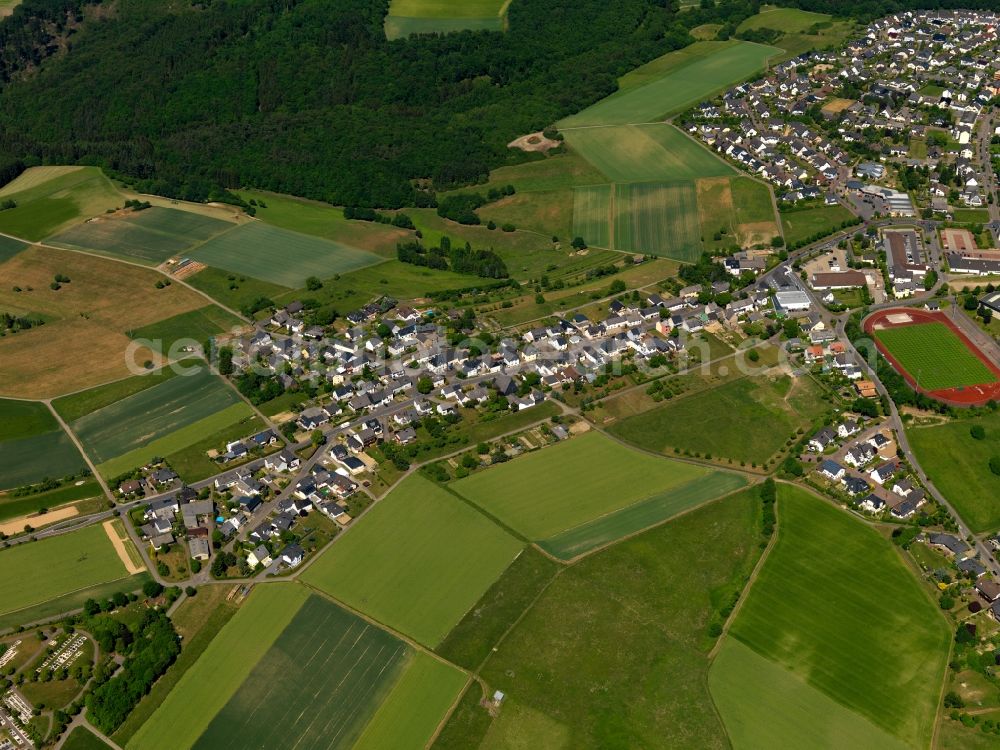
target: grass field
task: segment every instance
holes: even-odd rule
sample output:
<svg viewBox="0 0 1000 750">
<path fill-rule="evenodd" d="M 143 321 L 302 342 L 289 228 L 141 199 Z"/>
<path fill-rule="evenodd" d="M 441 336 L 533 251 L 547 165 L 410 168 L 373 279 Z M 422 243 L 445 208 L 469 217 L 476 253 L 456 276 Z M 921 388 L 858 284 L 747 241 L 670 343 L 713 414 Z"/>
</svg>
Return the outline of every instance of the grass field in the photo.
<svg viewBox="0 0 1000 750">
<path fill-rule="evenodd" d="M 13 497 L 0 493 L 0 523 L 38 512 L 41 508 L 52 509 L 78 500 L 100 497 L 103 493 L 97 481 L 93 478 L 70 483 L 50 491 L 18 497 Z"/>
<path fill-rule="evenodd" d="M 690 481 L 674 489 L 657 494 L 612 513 L 574 527 L 541 542 L 539 546 L 549 553 L 563 560 L 569 560 L 627 536 L 641 531 L 700 505 L 734 491 L 746 485 L 747 481 L 745 477 L 737 473 L 713 472 L 701 478 Z"/>
<path fill-rule="evenodd" d="M 189 256 L 205 264 L 291 288 L 302 287 L 309 276 L 327 278 L 380 262 L 381 258 L 370 253 L 311 235 L 294 232 L 261 222 L 253 222 L 238 227 L 214 238 L 190 252 Z"/>
<path fill-rule="evenodd" d="M 806 747 L 815 748 L 854 748 L 858 750 L 904 750 L 908 745 L 858 714 L 845 707 L 781 666 L 761 656 L 738 640 L 729 638 L 724 644 L 712 665 L 709 676 L 711 694 L 718 707 L 735 750 L 754 750 L 758 748 Z"/>
<path fill-rule="evenodd" d="M 749 246 L 760 244 L 770 245 L 773 238 L 780 233 L 776 220 L 770 189 L 767 185 L 746 177 L 735 177 L 727 180 L 720 178 L 704 179 L 697 182 L 701 237 L 707 250 L 722 250 L 734 245 Z M 717 232 L 721 234 L 720 240 L 714 239 Z"/>
<path fill-rule="evenodd" d="M 843 222 L 852 219 L 853 215 L 841 205 L 828 206 L 824 205 L 815 207 L 781 212 L 780 216 L 783 228 L 783 233 L 787 243 L 792 244 L 819 235 L 823 236 L 831 234 L 840 229 Z"/>
<path fill-rule="evenodd" d="M 229 333 L 235 328 L 240 328 L 246 325 L 243 320 L 214 305 L 207 306 L 171 317 L 153 324 L 129 331 L 132 340 L 143 339 L 150 341 L 150 349 L 167 355 L 174 350 L 174 359 L 181 355 L 180 348 L 191 345 L 192 341 L 203 346 L 207 340 L 221 333 Z M 180 341 L 182 346 L 177 346 Z"/>
<path fill-rule="evenodd" d="M 385 36 L 391 41 L 411 34 L 428 33 L 444 33 L 463 30 L 503 31 L 505 27 L 505 16 L 510 0 L 392 0 L 385 21 Z"/>
<path fill-rule="evenodd" d="M 675 183 L 615 184 L 615 249 L 665 256 L 684 261 L 695 261 L 702 251 L 701 234 L 698 219 L 698 206 L 694 182 Z"/>
<path fill-rule="evenodd" d="M 28 247 L 28 243 L 23 242 L 4 236 L 0 236 L 0 263 L 5 262 L 19 253 Z"/>
<path fill-rule="evenodd" d="M 62 745 L 63 750 L 111 750 L 108 745 L 89 730 L 81 725 L 72 730 Z"/>
<path fill-rule="evenodd" d="M 911 747 L 928 747 L 942 687 L 943 672 L 949 653 L 950 630 L 937 608 L 887 539 L 845 512 L 797 488 L 781 484 L 778 496 L 779 536 L 730 629 L 730 635 L 843 706 L 860 714 Z M 774 697 L 744 692 L 744 709 L 758 715 Z M 816 710 L 816 700 L 798 710 Z M 787 692 L 786 681 L 774 686 L 780 692 Z"/>
<path fill-rule="evenodd" d="M 611 424 L 608 429 L 615 436 L 648 450 L 671 453 L 675 448 L 713 457 L 760 464 L 770 459 L 800 427 L 805 427 L 823 412 L 826 405 L 819 388 L 808 376 L 792 379 L 786 376 L 775 379 L 761 376 L 741 378 L 694 394 L 669 400 L 647 411 Z"/>
<path fill-rule="evenodd" d="M 725 732 L 712 707 L 707 685 L 709 639 L 706 634 L 711 614 L 747 575 L 759 552 L 757 531 L 759 507 L 755 494 L 747 493 L 710 505 L 590 557 L 563 571 L 491 655 L 481 672 L 487 684 L 505 691 L 508 702 L 486 736 L 489 747 L 547 747 L 578 748 L 675 747 L 726 748 Z M 478 747 L 482 741 L 483 724 L 469 720 L 476 712 L 464 711 L 456 715 L 468 735 L 450 747 Z M 445 727 L 444 736 L 455 736 L 450 725 Z"/>
<path fill-rule="evenodd" d="M 831 21 L 831 15 L 809 12 L 794 8 L 784 8 L 764 5 L 759 13 L 743 21 L 737 28 L 739 32 L 764 28 L 769 28 L 788 33 L 802 32 L 806 31 L 816 24 Z"/>
<path fill-rule="evenodd" d="M 633 85 L 606 98 L 578 113 L 563 119 L 558 124 L 561 129 L 649 122 L 665 118 L 709 97 L 712 93 L 742 80 L 763 69 L 767 58 L 781 52 L 777 48 L 745 42 L 737 42 L 726 45 L 715 45 L 708 53 L 672 58 L 655 69 L 645 66 L 646 70 L 632 78 L 630 82 L 637 82 L 640 75 L 646 82 L 642 85 Z"/>
<path fill-rule="evenodd" d="M 1000 528 L 1000 478 L 988 469 L 989 458 L 1000 453 L 998 442 L 1000 438 L 1000 415 L 991 412 L 979 417 L 952 420 L 932 426 L 908 426 L 907 435 L 921 466 L 935 485 L 955 507 L 974 532 L 985 532 Z M 971 437 L 970 428 L 977 425 L 985 429 L 987 438 L 979 441 Z"/>
<path fill-rule="evenodd" d="M 657 494 L 665 492 L 706 476 L 708 471 L 698 466 L 655 458 L 623 446 L 600 433 L 593 431 L 586 434 L 474 474 L 451 485 L 454 490 L 527 537 L 534 540 L 544 539 Z"/>
<path fill-rule="evenodd" d="M 989 221 L 989 211 L 986 209 L 955 209 L 953 212 L 953 220 L 957 223 L 985 223 Z"/>
<path fill-rule="evenodd" d="M 89 598 L 99 601 L 108 599 L 118 592 L 129 593 L 140 591 L 145 584 L 153 579 L 147 571 L 138 574 L 79 589 L 35 605 L 14 611 L 0 616 L 0 631 L 31 623 L 54 619 L 68 612 L 80 610 Z"/>
<path fill-rule="evenodd" d="M 386 256 L 395 257 L 396 244 L 412 235 L 410 231 L 379 223 L 345 219 L 342 208 L 319 202 L 271 192 L 242 190 L 237 192 L 245 201 L 257 200 L 256 218 L 276 227 L 319 237 Z"/>
<path fill-rule="evenodd" d="M 915 380 L 920 387 L 928 391 L 996 382 L 996 376 L 961 340 L 948 326 L 938 321 L 876 330 L 874 336 Z"/>
<path fill-rule="evenodd" d="M 33 398 L 51 397 L 129 375 L 126 353 L 131 344 L 127 332 L 206 305 L 202 296 L 178 284 L 156 290 L 155 283 L 163 277 L 152 270 L 66 250 L 32 247 L 0 265 L 0 309 L 13 313 L 41 315 L 47 322 L 43 326 L 0 338 L 0 390 L 6 395 Z M 140 348 L 135 354 L 136 365 L 158 360 L 153 352 Z M 49 287 L 57 273 L 72 279 L 55 291 Z"/>
<path fill-rule="evenodd" d="M 206 368 L 201 367 L 192 375 L 174 377 L 90 413 L 72 423 L 72 428 L 95 463 L 103 463 L 212 415 L 237 403 L 242 404 L 236 393 Z"/>
<path fill-rule="evenodd" d="M 86 462 L 45 405 L 41 403 L 0 399 L 0 490 L 36 482 L 46 478 L 60 478 L 86 468 Z"/>
<path fill-rule="evenodd" d="M 387 632 L 346 611 L 321 596 L 310 596 L 192 746 L 195 750 L 240 749 L 251 747 L 291 747 L 305 749 L 350 748 L 402 670 L 408 651 L 407 646 Z"/>
<path fill-rule="evenodd" d="M 477 670 L 503 635 L 528 608 L 557 573 L 561 566 L 528 545 L 500 577 L 448 635 L 436 650 L 445 658 L 453 663 L 473 671 Z"/>
<path fill-rule="evenodd" d="M 573 190 L 574 201 L 573 216 L 573 235 L 581 237 L 590 245 L 601 247 L 611 247 L 610 229 L 613 219 L 611 204 L 613 185 L 594 185 L 578 187 Z"/>
<path fill-rule="evenodd" d="M 84 416 L 142 391 L 160 384 L 177 376 L 179 370 L 170 366 L 142 374 L 121 379 L 107 384 L 54 399 L 52 405 L 62 418 L 70 424 Z M 184 367 L 202 363 L 199 359 L 182 360 L 180 364 Z"/>
<path fill-rule="evenodd" d="M 187 670 L 150 718 L 126 743 L 127 750 L 175 750 L 192 747 L 214 718 L 236 692 L 254 668 L 297 615 L 310 595 L 306 588 L 290 583 L 277 583 L 257 586 L 240 609 L 211 642 L 196 663 Z"/>
<path fill-rule="evenodd" d="M 352 531 L 322 555 L 301 577 L 307 583 L 322 589 L 355 608 L 429 646 L 438 644 L 508 566 L 523 545 L 471 508 L 419 475 L 411 475 L 359 521 Z"/>
<path fill-rule="evenodd" d="M 284 295 L 291 294 L 297 298 L 301 297 L 287 287 L 213 267 L 207 267 L 184 280 L 191 286 L 230 308 L 238 310 L 261 297 L 265 297 L 274 300 Z"/>
<path fill-rule="evenodd" d="M 39 167 L 28 170 L 0 190 L 0 198 L 14 199 L 18 207 L 0 212 L 0 232 L 30 240 L 37 241 L 81 220 L 120 206 L 123 202 L 123 196 L 97 167 Z"/>
<path fill-rule="evenodd" d="M 180 255 L 190 248 L 236 226 L 229 222 L 196 213 L 176 209 L 154 206 L 138 212 L 127 210 L 116 214 L 95 217 L 49 238 L 49 243 L 64 247 L 92 250 L 152 265 L 156 265 L 175 255 Z"/>
<path fill-rule="evenodd" d="M 437 727 L 459 695 L 467 680 L 463 673 L 423 652 L 414 652 L 404 671 L 369 721 L 359 739 L 353 746 L 354 750 L 382 750 L 386 748 L 419 750 L 427 746 Z"/>
<path fill-rule="evenodd" d="M 705 148 L 672 125 L 663 123 L 622 125 L 611 127 L 590 127 L 565 131 L 566 142 L 612 182 L 644 182 L 689 180 L 704 177 L 733 175 L 733 169 Z"/>
<path fill-rule="evenodd" d="M 5 615 L 50 601 L 77 590 L 127 577 L 127 571 L 115 551 L 103 527 L 97 523 L 76 531 L 42 540 L 18 545 L 0 552 L 0 564 L 5 575 L 0 580 L 0 613 Z"/>
</svg>

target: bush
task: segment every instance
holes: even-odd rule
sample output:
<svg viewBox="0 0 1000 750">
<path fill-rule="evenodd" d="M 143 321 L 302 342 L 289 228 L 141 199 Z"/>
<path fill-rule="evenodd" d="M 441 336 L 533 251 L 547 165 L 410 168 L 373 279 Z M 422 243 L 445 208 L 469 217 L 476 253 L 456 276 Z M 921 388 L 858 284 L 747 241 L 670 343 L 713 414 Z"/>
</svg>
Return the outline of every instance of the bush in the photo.
<svg viewBox="0 0 1000 750">
<path fill-rule="evenodd" d="M 982 440 L 986 437 L 986 433 L 984 427 L 980 425 L 975 425 L 970 428 L 970 433 L 971 437 L 977 440 Z"/>
<path fill-rule="evenodd" d="M 995 475 L 1000 476 L 1000 456 L 992 456 L 989 461 L 989 467 L 991 472 Z"/>
</svg>

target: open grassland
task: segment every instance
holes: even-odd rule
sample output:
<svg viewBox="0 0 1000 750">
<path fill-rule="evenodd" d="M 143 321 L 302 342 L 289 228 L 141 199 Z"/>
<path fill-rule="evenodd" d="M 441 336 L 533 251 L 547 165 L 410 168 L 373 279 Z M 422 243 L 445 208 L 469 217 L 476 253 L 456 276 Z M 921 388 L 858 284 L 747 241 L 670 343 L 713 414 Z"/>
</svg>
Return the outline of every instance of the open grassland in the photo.
<svg viewBox="0 0 1000 750">
<path fill-rule="evenodd" d="M 63 750 L 110 750 L 109 746 L 88 729 L 82 726 L 78 726 L 72 730 L 62 745 Z"/>
<path fill-rule="evenodd" d="M 125 746 L 129 750 L 179 750 L 192 747 L 212 721 L 242 685 L 251 672 L 297 615 L 310 595 L 306 588 L 290 583 L 276 583 L 257 586 L 242 607 L 219 632 L 192 667 L 187 670 L 150 718 L 129 740 Z"/>
<path fill-rule="evenodd" d="M 177 209 L 154 206 L 141 211 L 124 210 L 115 214 L 95 217 L 49 238 L 48 242 L 63 247 L 92 250 L 152 265 L 158 264 L 173 256 L 178 255 L 213 236 L 234 228 L 235 224 L 200 214 Z"/>
<path fill-rule="evenodd" d="M 458 499 L 419 475 L 411 475 L 378 504 L 346 535 L 321 556 L 302 576 L 304 581 L 327 592 L 355 608 L 429 646 L 437 645 L 507 567 L 523 545 Z"/>
<path fill-rule="evenodd" d="M 713 663 L 709 675 L 709 686 L 735 750 L 755 750 L 759 748 L 853 748 L 859 750 L 904 750 L 908 745 L 865 718 L 842 705 L 781 666 L 765 658 L 734 638 L 728 638 Z"/>
<path fill-rule="evenodd" d="M 780 234 L 769 186 L 746 177 L 736 177 L 728 179 L 718 178 L 698 180 L 698 205 L 701 235 L 707 250 L 722 250 L 737 244 L 744 246 L 763 244 L 769 245 L 774 237 Z"/>
<path fill-rule="evenodd" d="M 60 429 L 15 440 L 0 441 L 0 489 L 7 489 L 37 482 L 47 478 L 59 478 L 76 473 L 86 468 L 86 463 L 69 436 Z"/>
<path fill-rule="evenodd" d="M 0 613 L 5 615 L 41 604 L 78 590 L 127 577 L 127 572 L 103 527 L 98 523 L 73 532 L 16 546 L 0 552 L 0 567 L 4 572 L 0 585 Z"/>
<path fill-rule="evenodd" d="M 725 45 L 715 45 L 707 54 L 693 53 L 685 57 L 678 56 L 655 65 L 647 64 L 628 81 L 628 87 L 559 122 L 559 127 L 566 129 L 592 126 L 619 125 L 654 121 L 676 113 L 763 69 L 768 58 L 781 52 L 777 48 L 746 42 L 738 42 Z M 641 85 L 630 85 L 639 82 L 640 78 L 646 81 Z"/>
<path fill-rule="evenodd" d="M 626 441 L 648 450 L 670 452 L 676 449 L 712 457 L 761 464 L 770 459 L 798 429 L 806 427 L 823 412 L 825 405 L 819 386 L 808 376 L 793 379 L 787 376 L 776 378 L 762 376 L 740 378 L 717 387 L 667 401 L 645 412 L 617 421 L 609 426 L 609 432 Z"/>
<path fill-rule="evenodd" d="M 76 590 L 38 604 L 0 615 L 0 631 L 31 623 L 54 619 L 66 613 L 81 610 L 88 598 L 98 601 L 109 599 L 117 593 L 131 593 L 139 591 L 152 578 L 147 571 L 138 574 L 117 579 Z"/>
<path fill-rule="evenodd" d="M 244 405 L 235 392 L 205 367 L 199 367 L 193 374 L 174 377 L 88 414 L 72 423 L 72 428 L 96 463 L 102 463 L 156 440 L 236 404 Z"/>
<path fill-rule="evenodd" d="M 664 123 L 632 124 L 611 127 L 592 127 L 569 130 L 565 133 L 567 143 L 610 180 L 616 182 L 637 182 L 676 181 L 734 174 L 731 167 L 697 142 L 672 125 Z"/>
<path fill-rule="evenodd" d="M 563 560 L 569 560 L 660 523 L 670 518 L 741 488 L 747 484 L 747 480 L 742 474 L 723 472 L 713 472 L 705 476 L 687 482 L 673 489 L 657 494 L 609 514 L 569 529 L 541 542 L 539 546 L 549 553 Z"/>
<path fill-rule="evenodd" d="M 787 33 L 801 32 L 806 31 L 816 24 L 832 21 L 830 15 L 805 11 L 795 8 L 786 8 L 764 5 L 759 13 L 744 20 L 737 28 L 739 32 L 764 28 L 768 28 Z"/>
<path fill-rule="evenodd" d="M 511 224 L 521 230 L 529 230 L 547 236 L 554 236 L 567 243 L 572 237 L 574 198 L 574 190 L 566 189 L 546 191 L 520 192 L 484 206 L 477 211 L 484 222 L 492 221 L 501 228 L 504 224 Z"/>
<path fill-rule="evenodd" d="M 561 573 L 491 655 L 481 672 L 487 684 L 504 690 L 508 702 L 486 736 L 490 747 L 603 748 L 610 747 L 671 747 L 726 748 L 726 734 L 712 706 L 707 686 L 709 640 L 706 632 L 714 610 L 740 587 L 758 555 L 759 504 L 756 492 L 743 494 L 707 506 L 579 562 Z M 450 747 L 477 747 L 482 740 L 483 723 L 469 720 L 475 712 L 456 714 L 468 734 Z M 522 722 L 504 718 L 511 704 L 519 708 L 511 713 Z M 443 735 L 455 738 L 449 725 Z"/>
<path fill-rule="evenodd" d="M 189 253 L 191 257 L 205 264 L 291 288 L 302 287 L 309 276 L 326 278 L 380 262 L 378 256 L 340 243 L 258 222 L 242 225 L 210 240 Z"/>
<path fill-rule="evenodd" d="M 684 261 L 696 261 L 702 249 L 696 192 L 693 182 L 669 183 L 615 184 L 614 213 L 615 249 L 665 256 Z"/>
<path fill-rule="evenodd" d="M 0 236 L 0 263 L 5 262 L 28 247 L 28 243 L 4 236 Z"/>
<path fill-rule="evenodd" d="M 154 271 L 98 257 L 52 248 L 32 247 L 0 265 L 0 310 L 42 316 L 46 325 L 0 338 L 0 390 L 6 395 L 43 398 L 81 389 L 129 375 L 126 354 L 132 344 L 127 332 L 205 305 L 204 297 L 176 283 L 158 290 L 154 284 L 163 277 Z M 158 360 L 155 353 L 140 347 L 133 358 L 136 365 Z M 71 278 L 56 291 L 49 287 L 57 273 Z"/>
<path fill-rule="evenodd" d="M 54 509 L 60 506 L 82 500 L 100 497 L 103 492 L 95 479 L 86 479 L 76 481 L 50 491 L 18 497 L 13 497 L 0 492 L 0 523 L 38 512 L 43 509 Z M 36 520 L 32 519 L 36 524 L 45 520 L 44 514 Z"/>
<path fill-rule="evenodd" d="M 242 750 L 248 747 L 290 747 L 312 750 L 323 748 L 350 748 L 400 673 L 409 651 L 405 644 L 388 633 L 321 597 L 313 594 L 302 606 L 193 745 L 194 750 Z"/>
<path fill-rule="evenodd" d="M 778 495 L 779 536 L 729 631 L 732 636 L 843 706 L 863 715 L 910 747 L 929 745 L 942 685 L 942 678 L 949 651 L 949 627 L 889 541 L 848 513 L 800 489 L 781 484 Z M 777 690 L 788 690 L 784 684 L 776 685 Z"/>
<path fill-rule="evenodd" d="M 414 652 L 404 671 L 368 723 L 359 739 L 353 746 L 354 750 L 381 750 L 385 748 L 421 750 L 426 747 L 438 726 L 456 700 L 467 681 L 467 677 L 453 667 L 437 660 L 425 652 Z"/>
<path fill-rule="evenodd" d="M 470 670 L 477 670 L 503 635 L 528 608 L 554 577 L 560 566 L 529 545 L 523 551 L 449 634 L 436 650 L 446 659 Z"/>
<path fill-rule="evenodd" d="M 0 399 L 0 442 L 33 436 L 60 429 L 57 421 L 45 404 L 40 402 Z"/>
<path fill-rule="evenodd" d="M 784 236 L 787 243 L 792 244 L 809 239 L 815 236 L 825 236 L 833 233 L 840 229 L 843 222 L 854 218 L 850 211 L 840 205 L 824 205 L 815 207 L 781 212 L 780 216 L 782 223 Z"/>
<path fill-rule="evenodd" d="M 178 375 L 180 369 L 172 367 L 165 367 L 160 369 L 149 371 L 141 375 L 132 376 L 52 400 L 53 407 L 66 422 L 72 423 L 84 416 L 147 389 L 165 382 Z M 179 362 L 184 367 L 195 364 L 201 364 L 200 360 L 191 359 Z"/>
<path fill-rule="evenodd" d="M 444 33 L 463 30 L 503 31 L 505 27 L 505 16 L 510 0 L 392 0 L 385 21 L 385 31 L 387 39 L 394 40 L 411 34 L 432 33 Z"/>
<path fill-rule="evenodd" d="M 583 435 L 474 474 L 451 485 L 454 490 L 519 532 L 534 540 L 544 539 L 654 495 L 665 492 L 706 475 L 708 471 L 698 466 L 656 458 L 624 446 L 595 431 Z"/>
<path fill-rule="evenodd" d="M 35 241 L 39 240 L 81 220 L 120 206 L 124 198 L 97 167 L 40 167 L 30 169 L 0 190 L 0 198 L 15 200 L 17 207 L 0 212 L 0 232 Z"/>
<path fill-rule="evenodd" d="M 1000 414 L 993 412 L 978 417 L 952 420 L 941 424 L 926 426 L 908 426 L 907 436 L 921 466 L 935 485 L 955 507 L 974 532 L 985 532 L 1000 528 L 1000 478 L 988 469 L 990 458 L 1000 454 Z M 984 428 L 986 436 L 983 440 L 974 439 L 969 432 L 974 425 Z"/>
<path fill-rule="evenodd" d="M 268 224 L 284 229 L 315 236 L 386 256 L 394 256 L 397 243 L 411 236 L 410 231 L 374 222 L 345 219 L 342 208 L 316 201 L 262 191 L 240 190 L 239 194 L 243 199 L 257 201 L 256 218 Z"/>
<path fill-rule="evenodd" d="M 207 267 L 186 278 L 186 283 L 224 305 L 237 310 L 262 297 L 274 300 L 283 295 L 293 293 L 290 288 L 219 268 Z"/>
<path fill-rule="evenodd" d="M 211 338 L 219 334 L 232 332 L 234 328 L 243 328 L 247 323 L 217 306 L 212 304 L 130 331 L 132 340 L 145 339 L 150 342 L 150 348 L 165 355 L 174 354 L 171 358 L 175 359 L 183 353 L 179 349 L 191 346 L 193 341 L 202 347 Z"/>
<path fill-rule="evenodd" d="M 574 188 L 574 197 L 573 220 L 573 235 L 582 237 L 587 244 L 605 248 L 610 247 L 610 229 L 613 219 L 611 204 L 613 185 L 594 185 Z"/>
<path fill-rule="evenodd" d="M 595 184 L 603 181 L 604 177 L 580 155 L 569 151 L 544 158 L 513 165 L 500 167 L 490 172 L 489 181 L 472 189 L 477 192 L 486 193 L 491 189 L 514 185 L 517 192 L 539 192 L 548 193 L 576 187 Z M 468 192 L 470 188 L 464 188 L 453 191 L 457 193 Z"/>
<path fill-rule="evenodd" d="M 948 326 L 939 322 L 929 322 L 883 329 L 874 331 L 875 338 L 923 389 L 931 391 L 942 389 L 991 383 L 997 380 L 994 374 L 962 341 Z"/>
<path fill-rule="evenodd" d="M 738 28 L 739 32 L 767 27 L 782 33 L 773 45 L 782 49 L 781 60 L 786 60 L 808 51 L 830 49 L 841 46 L 855 32 L 857 24 L 852 20 L 835 20 L 829 15 L 800 10 L 795 8 L 781 8 L 773 6 L 762 6 L 760 13 L 743 21 Z"/>
</svg>

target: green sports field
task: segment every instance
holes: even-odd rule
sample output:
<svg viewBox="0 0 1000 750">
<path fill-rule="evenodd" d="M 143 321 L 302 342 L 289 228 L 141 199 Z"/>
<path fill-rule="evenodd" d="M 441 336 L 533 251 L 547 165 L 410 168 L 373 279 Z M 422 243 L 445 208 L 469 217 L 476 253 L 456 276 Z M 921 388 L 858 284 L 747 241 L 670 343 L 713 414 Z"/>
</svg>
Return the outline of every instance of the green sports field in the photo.
<svg viewBox="0 0 1000 750">
<path fill-rule="evenodd" d="M 123 204 L 123 197 L 97 167 L 36 167 L 28 170 L 0 190 L 0 198 L 12 198 L 18 207 L 0 212 L 0 232 L 35 241 L 39 240 L 82 220 Z"/>
<path fill-rule="evenodd" d="M 236 393 L 205 367 L 200 367 L 191 376 L 177 376 L 103 407 L 74 421 L 71 426 L 95 463 L 103 463 L 141 447 L 236 404 L 245 406 Z"/>
<path fill-rule="evenodd" d="M 709 675 L 709 685 L 713 699 L 718 707 L 735 750 L 755 750 L 759 748 L 850 748 L 858 750 L 904 750 L 908 745 L 867 719 L 847 708 L 786 669 L 758 654 L 738 640 L 730 638 L 726 641 L 713 662 Z"/>
<path fill-rule="evenodd" d="M 685 261 L 692 261 L 698 258 L 702 250 L 701 233 L 695 183 L 689 181 L 676 183 L 615 184 L 615 249 L 663 256 Z"/>
<path fill-rule="evenodd" d="M 612 185 L 577 186 L 573 191 L 574 200 L 573 213 L 573 234 L 583 238 L 587 244 L 606 248 L 610 247 L 611 238 L 609 229 L 614 221 L 611 209 Z"/>
<path fill-rule="evenodd" d="M 997 382 L 997 377 L 962 341 L 946 324 L 938 322 L 929 322 L 883 329 L 874 331 L 875 338 L 922 388 L 928 391 Z"/>
<path fill-rule="evenodd" d="M 253 222 L 241 226 L 211 239 L 190 252 L 189 256 L 208 265 L 291 288 L 303 287 L 308 277 L 328 278 L 384 261 L 379 256 L 319 237 L 294 232 L 260 222 Z"/>
<path fill-rule="evenodd" d="M 44 404 L 36 402 L 0 399 L 0 490 L 37 482 L 47 477 L 55 479 L 75 473 L 87 467 L 84 459 Z"/>
<path fill-rule="evenodd" d="M 644 182 L 692 180 L 701 177 L 733 175 L 733 169 L 710 151 L 672 125 L 664 123 L 648 124 L 633 124 L 610 127 L 589 127 L 565 131 L 566 142 L 572 149 L 580 154 L 612 182 Z"/>
<path fill-rule="evenodd" d="M 445 729 L 446 735 L 465 734 L 450 747 L 562 748 L 657 747 L 726 748 L 727 739 L 708 692 L 708 625 L 717 606 L 739 588 L 759 554 L 759 503 L 754 490 L 706 506 L 589 557 L 563 570 L 493 651 L 480 672 L 488 686 L 504 690 L 508 704 L 485 733 L 481 723 Z"/>
<path fill-rule="evenodd" d="M 642 85 L 617 92 L 582 111 L 563 119 L 558 124 L 561 129 L 575 128 L 599 125 L 619 125 L 650 122 L 664 118 L 709 97 L 715 92 L 740 81 L 763 69 L 768 58 L 781 52 L 778 48 L 747 42 L 737 42 L 720 48 L 704 56 L 676 60 L 676 64 L 658 71 L 658 75 Z"/>
<path fill-rule="evenodd" d="M 187 249 L 216 235 L 234 228 L 235 224 L 188 211 L 154 206 L 138 212 L 130 211 L 115 216 L 98 216 L 51 237 L 48 241 L 56 246 L 92 250 L 153 265 L 158 264 L 173 256 L 183 254 Z"/>
<path fill-rule="evenodd" d="M 803 428 L 822 413 L 826 405 L 819 387 L 809 376 L 793 379 L 786 376 L 774 379 L 762 376 L 740 378 L 691 395 L 673 398 L 649 410 L 613 423 L 607 429 L 617 437 L 647 450 L 670 453 L 677 449 L 710 456 L 760 464 L 770 459 L 799 428 Z"/>
<path fill-rule="evenodd" d="M 905 564 L 890 541 L 848 513 L 798 488 L 778 485 L 778 539 L 731 626 L 730 635 L 839 704 L 860 714 L 910 747 L 928 747 L 942 688 L 942 679 L 949 652 L 950 629 L 937 607 Z M 741 712 L 765 710 L 774 697 L 744 692 Z M 795 709 L 802 712 L 822 711 L 821 702 L 813 700 Z M 787 680 L 775 684 L 776 691 L 787 693 Z M 737 668 L 734 680 L 745 679 L 745 671 Z M 822 712 L 808 723 L 823 723 Z M 715 680 L 727 682 L 723 672 Z"/>
<path fill-rule="evenodd" d="M 975 533 L 991 531 L 1000 528 L 1000 478 L 989 470 L 989 461 L 998 451 L 1000 436 L 1000 413 L 988 412 L 979 417 L 954 419 L 946 422 L 924 426 L 907 425 L 907 436 L 921 466 L 935 485 L 954 506 Z M 986 439 L 978 440 L 971 436 L 970 429 L 974 426 L 983 427 Z"/>
<path fill-rule="evenodd" d="M 418 474 L 409 476 L 360 520 L 346 535 L 322 555 L 301 576 L 305 582 L 330 593 L 334 597 L 429 646 L 437 645 L 513 560 L 523 545 L 475 510 Z"/>
<path fill-rule="evenodd" d="M 652 457 L 624 446 L 596 431 L 583 435 L 474 474 L 451 485 L 454 490 L 506 524 L 533 540 L 545 539 L 655 495 L 661 494 L 707 476 L 711 472 L 699 466 Z"/>
<path fill-rule="evenodd" d="M 80 589 L 128 577 L 128 573 L 101 524 L 93 524 L 77 531 L 37 541 L 14 546 L 0 552 L 0 568 L 3 572 L 0 582 L 0 614 L 6 615 L 53 600 Z"/>
<path fill-rule="evenodd" d="M 510 0 L 392 0 L 385 21 L 386 37 L 391 40 L 412 34 L 429 33 L 445 33 L 464 30 L 502 31 L 505 27 L 505 16 Z"/>
</svg>

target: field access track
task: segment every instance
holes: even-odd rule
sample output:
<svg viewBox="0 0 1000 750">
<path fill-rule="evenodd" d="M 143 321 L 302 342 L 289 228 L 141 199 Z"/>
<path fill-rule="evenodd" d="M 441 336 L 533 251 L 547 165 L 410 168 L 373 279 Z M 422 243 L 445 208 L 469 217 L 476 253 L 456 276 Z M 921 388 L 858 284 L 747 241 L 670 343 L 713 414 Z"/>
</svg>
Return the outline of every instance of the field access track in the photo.
<svg viewBox="0 0 1000 750">
<path fill-rule="evenodd" d="M 865 332 L 873 338 L 879 351 L 912 388 L 948 404 L 960 406 L 981 405 L 991 400 L 1000 400 L 1000 368 L 985 355 L 945 314 L 910 308 L 895 308 L 877 312 L 866 319 L 863 325 Z M 906 331 L 915 326 L 921 326 L 918 330 Z"/>
</svg>

